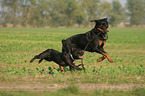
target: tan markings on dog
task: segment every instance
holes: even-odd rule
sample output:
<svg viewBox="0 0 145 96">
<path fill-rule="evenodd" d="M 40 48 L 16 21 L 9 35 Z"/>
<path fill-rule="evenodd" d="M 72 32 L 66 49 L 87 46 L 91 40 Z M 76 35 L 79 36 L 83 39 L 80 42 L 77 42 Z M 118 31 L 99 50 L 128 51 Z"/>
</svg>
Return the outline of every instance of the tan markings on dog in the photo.
<svg viewBox="0 0 145 96">
<path fill-rule="evenodd" d="M 108 31 L 108 28 L 105 30 Z"/>
<path fill-rule="evenodd" d="M 103 56 L 96 61 L 99 62 L 103 61 L 103 60 L 107 57 Z"/>
<path fill-rule="evenodd" d="M 60 66 L 59 66 L 62 71 L 64 72 L 64 67 Z"/>
<path fill-rule="evenodd" d="M 104 46 L 106 42 L 107 41 L 104 41 Z"/>
<path fill-rule="evenodd" d="M 107 58 L 109 62 L 113 63 L 113 61 L 109 55 L 107 53 L 103 53 L 103 55 Z"/>
<path fill-rule="evenodd" d="M 99 31 L 104 32 L 101 28 L 97 28 Z"/>
<path fill-rule="evenodd" d="M 103 42 L 102 40 L 99 40 L 99 46 L 101 46 Z"/>
</svg>

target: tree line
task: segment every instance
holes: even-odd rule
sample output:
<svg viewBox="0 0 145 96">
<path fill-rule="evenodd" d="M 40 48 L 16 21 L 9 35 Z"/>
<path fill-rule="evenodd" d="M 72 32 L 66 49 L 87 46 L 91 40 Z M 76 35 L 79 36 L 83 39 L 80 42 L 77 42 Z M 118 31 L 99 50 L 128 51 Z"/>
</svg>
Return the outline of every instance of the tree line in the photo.
<svg viewBox="0 0 145 96">
<path fill-rule="evenodd" d="M 127 0 L 126 6 L 122 6 L 120 2 L 117 0 L 113 0 L 112 2 L 108 2 L 104 0 L 0 0 L 0 25 L 6 27 L 8 23 L 9 24 L 13 24 L 13 28 L 17 25 L 27 26 L 27 25 L 35 27 L 40 27 L 49 26 L 53 27 L 64 26 L 70 27 L 76 25 L 80 26 L 82 25 L 87 26 L 89 21 L 93 19 L 97 19 L 105 17 L 109 18 L 109 22 L 112 26 L 116 26 L 121 22 L 129 22 L 131 26 L 132 25 L 140 25 L 145 24 L 145 0 Z"/>
</svg>

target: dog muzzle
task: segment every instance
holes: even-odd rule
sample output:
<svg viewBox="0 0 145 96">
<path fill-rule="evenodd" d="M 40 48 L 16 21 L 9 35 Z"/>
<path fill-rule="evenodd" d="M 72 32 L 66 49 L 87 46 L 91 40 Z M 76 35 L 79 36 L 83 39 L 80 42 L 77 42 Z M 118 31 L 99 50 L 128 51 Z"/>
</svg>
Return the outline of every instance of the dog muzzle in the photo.
<svg viewBox="0 0 145 96">
<path fill-rule="evenodd" d="M 100 28 L 96 28 L 103 33 L 105 33 L 109 32 L 108 27 L 104 32 L 104 30 Z"/>
</svg>

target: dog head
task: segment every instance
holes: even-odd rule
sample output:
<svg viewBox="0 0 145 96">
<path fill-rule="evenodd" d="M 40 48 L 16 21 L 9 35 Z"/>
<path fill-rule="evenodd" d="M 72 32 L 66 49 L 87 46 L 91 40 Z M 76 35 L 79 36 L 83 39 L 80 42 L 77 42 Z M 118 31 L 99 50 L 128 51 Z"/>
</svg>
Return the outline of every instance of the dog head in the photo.
<svg viewBox="0 0 145 96">
<path fill-rule="evenodd" d="M 103 18 L 105 19 L 92 20 L 89 22 L 95 22 L 96 23 L 95 27 L 97 30 L 102 32 L 103 34 L 107 34 L 108 31 L 109 33 L 108 28 L 108 23 L 107 18 Z"/>
<path fill-rule="evenodd" d="M 63 45 L 62 52 L 64 52 L 71 53 L 74 59 L 79 59 L 83 58 L 84 52 L 84 51 L 78 48 L 75 48 L 75 45 L 70 43 L 70 42 L 63 39 L 62 42 L 62 47 Z"/>
<path fill-rule="evenodd" d="M 83 54 L 84 56 L 84 51 L 80 49 L 76 48 L 72 48 L 71 51 L 71 53 L 74 59 L 80 59 L 84 57 Z"/>
</svg>

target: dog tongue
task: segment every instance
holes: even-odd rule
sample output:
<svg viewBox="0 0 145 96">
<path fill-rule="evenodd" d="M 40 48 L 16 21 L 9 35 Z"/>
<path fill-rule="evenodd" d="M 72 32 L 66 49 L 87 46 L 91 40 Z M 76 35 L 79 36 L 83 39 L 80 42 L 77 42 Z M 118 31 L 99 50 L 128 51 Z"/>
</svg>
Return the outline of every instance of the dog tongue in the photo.
<svg viewBox="0 0 145 96">
<path fill-rule="evenodd" d="M 79 56 L 79 58 L 83 58 L 85 56 Z"/>
</svg>

